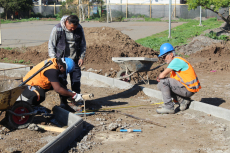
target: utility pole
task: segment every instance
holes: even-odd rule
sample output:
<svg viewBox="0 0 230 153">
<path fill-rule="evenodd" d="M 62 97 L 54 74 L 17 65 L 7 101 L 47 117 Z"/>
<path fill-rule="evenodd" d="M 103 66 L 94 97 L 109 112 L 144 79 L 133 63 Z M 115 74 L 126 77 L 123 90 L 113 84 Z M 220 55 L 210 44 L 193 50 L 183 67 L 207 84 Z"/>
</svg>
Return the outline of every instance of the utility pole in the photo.
<svg viewBox="0 0 230 153">
<path fill-rule="evenodd" d="M 168 38 L 171 38 L 171 14 L 172 6 L 171 8 L 172 2 L 172 0 L 169 0 L 169 34 Z"/>
<path fill-rule="evenodd" d="M 108 17 L 109 19 L 108 12 L 109 12 L 108 5 L 108 0 L 106 0 L 106 5 L 107 3 L 106 8 L 107 19 L 107 23 L 109 22 L 108 19 L 109 21 Z"/>
<path fill-rule="evenodd" d="M 1 8 L 0 15 L 0 45 L 2 45 L 2 41 L 1 28 L 1 16 L 2 10 Z"/>
<path fill-rule="evenodd" d="M 81 15 L 81 0 L 79 0 L 79 12 L 80 24 L 82 22 Z"/>
<path fill-rule="evenodd" d="M 42 6 L 42 1 L 40 0 L 39 1 L 38 3 L 39 7 L 39 13 L 42 13 L 42 7 L 41 4 Z"/>
<path fill-rule="evenodd" d="M 199 26 L 202 26 L 202 7 L 200 5 L 200 22 Z"/>
</svg>

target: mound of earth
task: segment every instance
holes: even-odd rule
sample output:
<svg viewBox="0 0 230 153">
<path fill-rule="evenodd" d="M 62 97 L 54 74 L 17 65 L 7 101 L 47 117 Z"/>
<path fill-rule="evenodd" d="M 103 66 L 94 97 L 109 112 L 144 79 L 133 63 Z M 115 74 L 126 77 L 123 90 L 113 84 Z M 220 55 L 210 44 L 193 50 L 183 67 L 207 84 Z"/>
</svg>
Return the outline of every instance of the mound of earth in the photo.
<svg viewBox="0 0 230 153">
<path fill-rule="evenodd" d="M 84 67 L 87 69 L 91 68 L 96 69 L 102 69 L 99 74 L 104 74 L 112 68 L 115 72 L 119 70 L 119 66 L 112 61 L 112 57 L 140 57 L 157 58 L 158 52 L 146 47 L 142 46 L 134 41 L 128 36 L 113 28 L 107 27 L 100 27 L 98 28 L 84 28 L 85 35 L 87 44 L 87 48 L 86 55 L 84 62 Z M 2 48 L 0 50 L 0 56 L 1 62 L 19 63 L 24 64 L 30 64 L 35 65 L 43 60 L 48 58 L 48 42 L 46 42 L 41 45 L 32 47 L 16 48 L 10 51 Z"/>
<path fill-rule="evenodd" d="M 199 37 L 194 37 L 190 43 L 182 46 L 179 46 L 175 47 L 177 53 L 180 54 L 189 55 L 197 52 L 203 49 L 207 46 L 209 46 L 213 44 L 225 43 L 224 42 L 223 40 L 218 40 L 212 39 L 208 37 L 204 36 L 197 36 Z"/>
<path fill-rule="evenodd" d="M 228 42 L 226 43 L 222 43 L 214 44 L 210 45 L 199 51 L 190 55 L 189 58 L 189 62 L 190 60 L 193 64 L 194 62 L 194 67 L 197 68 L 203 69 L 205 71 L 210 71 L 214 70 L 223 71 L 229 71 L 230 69 L 230 62 L 229 60 L 230 56 L 230 52 L 229 47 L 230 49 L 230 43 Z"/>
</svg>

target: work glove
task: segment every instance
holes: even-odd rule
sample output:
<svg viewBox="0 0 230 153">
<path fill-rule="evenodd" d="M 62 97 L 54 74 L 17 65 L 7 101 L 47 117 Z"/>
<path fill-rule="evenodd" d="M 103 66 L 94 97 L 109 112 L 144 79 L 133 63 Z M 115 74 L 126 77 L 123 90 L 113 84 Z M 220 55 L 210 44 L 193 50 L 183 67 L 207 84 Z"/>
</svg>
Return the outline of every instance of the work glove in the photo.
<svg viewBox="0 0 230 153">
<path fill-rule="evenodd" d="M 83 101 L 82 94 L 78 94 L 76 93 L 72 98 L 77 102 Z"/>
</svg>

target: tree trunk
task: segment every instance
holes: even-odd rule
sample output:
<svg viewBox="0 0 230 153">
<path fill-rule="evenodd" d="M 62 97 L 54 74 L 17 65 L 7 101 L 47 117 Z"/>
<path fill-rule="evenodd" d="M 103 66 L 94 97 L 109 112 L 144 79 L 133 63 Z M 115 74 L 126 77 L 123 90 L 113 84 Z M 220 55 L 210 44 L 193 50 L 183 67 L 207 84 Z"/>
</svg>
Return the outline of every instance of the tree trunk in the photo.
<svg viewBox="0 0 230 153">
<path fill-rule="evenodd" d="M 230 28 L 230 14 L 227 18 L 227 21 L 224 27 L 224 29 L 229 30 Z"/>
<path fill-rule="evenodd" d="M 219 16 L 227 23 L 228 23 L 228 21 L 223 15 L 216 11 L 215 11 L 212 9 L 205 6 L 201 5 L 203 7 L 209 10 L 210 10 L 215 13 Z"/>
<path fill-rule="evenodd" d="M 7 9 L 6 12 L 5 18 L 7 21 Z"/>
<path fill-rule="evenodd" d="M 102 2 L 100 6 L 101 6 L 100 14 L 100 17 L 102 17 Z"/>
</svg>

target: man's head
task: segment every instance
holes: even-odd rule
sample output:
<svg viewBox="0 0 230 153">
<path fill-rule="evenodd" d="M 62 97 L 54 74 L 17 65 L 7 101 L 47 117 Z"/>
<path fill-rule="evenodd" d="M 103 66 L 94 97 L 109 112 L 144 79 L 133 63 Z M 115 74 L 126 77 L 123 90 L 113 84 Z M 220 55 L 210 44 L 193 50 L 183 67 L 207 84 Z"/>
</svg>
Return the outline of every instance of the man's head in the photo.
<svg viewBox="0 0 230 153">
<path fill-rule="evenodd" d="M 164 61 L 168 64 L 174 59 L 175 55 L 175 51 L 170 51 L 172 52 L 169 52 L 163 55 L 162 57 Z"/>
<path fill-rule="evenodd" d="M 62 58 L 57 60 L 57 65 L 58 63 L 60 73 L 67 73 L 65 74 L 70 73 L 74 70 L 75 66 L 75 62 L 70 58 L 64 57 L 66 58 Z"/>
<path fill-rule="evenodd" d="M 173 59 L 175 56 L 175 51 L 172 45 L 168 43 L 165 43 L 161 45 L 160 50 L 160 55 L 157 57 L 162 57 L 163 59 L 163 61 L 164 59 L 166 63 L 170 63 Z"/>
<path fill-rule="evenodd" d="M 66 29 L 67 29 L 72 32 L 73 31 L 76 29 L 79 23 L 79 20 L 77 16 L 75 15 L 72 15 L 68 16 L 65 22 Z"/>
</svg>

